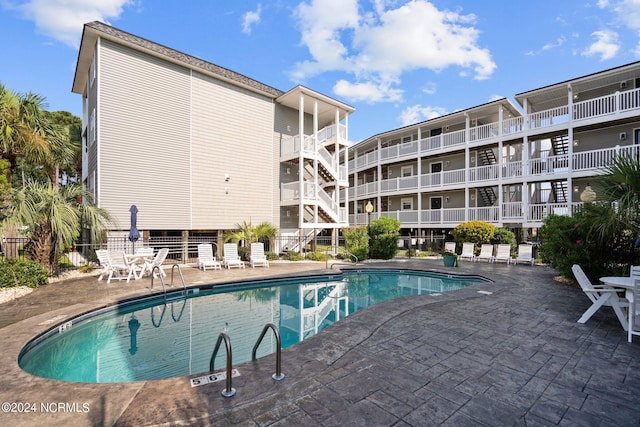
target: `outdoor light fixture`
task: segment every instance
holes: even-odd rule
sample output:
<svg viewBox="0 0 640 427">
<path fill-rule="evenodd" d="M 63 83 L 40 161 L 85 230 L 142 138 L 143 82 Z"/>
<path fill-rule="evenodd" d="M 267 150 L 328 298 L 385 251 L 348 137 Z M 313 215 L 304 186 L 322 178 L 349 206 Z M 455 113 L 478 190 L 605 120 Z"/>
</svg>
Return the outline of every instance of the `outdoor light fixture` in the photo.
<svg viewBox="0 0 640 427">
<path fill-rule="evenodd" d="M 230 180 L 230 176 L 229 174 L 225 174 L 224 177 L 225 182 L 231 181 Z"/>
<path fill-rule="evenodd" d="M 368 235 L 368 251 L 367 258 L 370 259 L 371 257 L 371 246 L 370 219 L 371 213 L 373 212 L 374 208 L 371 202 L 372 201 L 368 201 L 365 207 L 365 210 L 367 214 L 368 220 L 368 225 L 367 229 Z"/>
</svg>

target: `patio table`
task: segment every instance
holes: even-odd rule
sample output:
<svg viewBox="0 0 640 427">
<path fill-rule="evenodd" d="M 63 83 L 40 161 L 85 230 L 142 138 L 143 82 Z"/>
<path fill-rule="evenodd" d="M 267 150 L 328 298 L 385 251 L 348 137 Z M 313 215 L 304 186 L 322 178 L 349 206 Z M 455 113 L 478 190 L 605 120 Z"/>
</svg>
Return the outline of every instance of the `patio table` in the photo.
<svg viewBox="0 0 640 427">
<path fill-rule="evenodd" d="M 133 273 L 134 279 L 138 280 L 143 277 L 147 265 L 147 261 L 152 260 L 154 255 L 148 254 L 124 254 L 128 264 L 133 267 Z M 136 270 L 140 269 L 140 273 L 136 275 Z"/>
</svg>

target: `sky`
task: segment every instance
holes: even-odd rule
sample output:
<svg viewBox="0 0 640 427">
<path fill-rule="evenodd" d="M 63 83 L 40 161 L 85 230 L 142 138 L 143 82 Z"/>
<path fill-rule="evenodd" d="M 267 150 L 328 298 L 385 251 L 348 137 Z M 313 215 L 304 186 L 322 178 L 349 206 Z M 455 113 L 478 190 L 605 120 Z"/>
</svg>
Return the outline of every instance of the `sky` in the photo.
<svg viewBox="0 0 640 427">
<path fill-rule="evenodd" d="M 124 0 L 0 0 L 0 84 L 17 93 L 33 92 L 44 96 L 49 111 L 65 110 L 81 116 L 81 96 L 71 92 L 83 24 L 96 20 L 237 72 L 285 92 L 300 84 L 341 101 L 357 109 L 349 118 L 349 139 L 355 143 L 377 134 L 505 97 L 512 99 L 516 94 L 640 60 L 640 0 L 538 0 L 534 1 L 422 0 L 313 0 L 298 1 Z"/>
</svg>

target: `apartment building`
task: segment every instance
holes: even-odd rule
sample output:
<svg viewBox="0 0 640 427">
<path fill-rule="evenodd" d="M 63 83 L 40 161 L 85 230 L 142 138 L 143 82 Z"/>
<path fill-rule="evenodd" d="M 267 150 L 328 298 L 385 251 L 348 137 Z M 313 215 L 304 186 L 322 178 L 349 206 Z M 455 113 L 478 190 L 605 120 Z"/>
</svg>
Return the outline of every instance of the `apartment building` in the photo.
<svg viewBox="0 0 640 427">
<path fill-rule="evenodd" d="M 593 178 L 618 155 L 637 153 L 640 140 L 640 61 L 514 95 L 517 105 L 504 98 L 416 124 L 375 135 L 351 147 L 349 151 L 349 189 L 342 193 L 351 225 L 366 225 L 368 220 L 383 216 L 396 218 L 401 222 L 404 235 L 423 237 L 441 236 L 460 223 L 471 220 L 480 220 L 513 230 L 522 242 L 532 238 L 548 214 L 569 214 L 582 203 L 580 196 Z M 369 201 L 374 210 L 370 213 L 365 212 Z"/>
<path fill-rule="evenodd" d="M 138 207 L 137 226 L 145 236 L 166 235 L 187 237 L 193 235 L 220 235 L 242 221 L 271 222 L 285 235 L 302 237 L 321 229 L 337 229 L 347 225 L 347 210 L 340 206 L 339 193 L 348 186 L 347 165 L 348 118 L 355 108 L 306 87 L 298 86 L 285 92 L 230 70 L 99 22 L 91 22 L 84 26 L 72 90 L 83 97 L 83 185 L 94 195 L 97 205 L 108 210 L 116 220 L 110 236 L 125 236 L 129 230 L 131 204 Z"/>
</svg>

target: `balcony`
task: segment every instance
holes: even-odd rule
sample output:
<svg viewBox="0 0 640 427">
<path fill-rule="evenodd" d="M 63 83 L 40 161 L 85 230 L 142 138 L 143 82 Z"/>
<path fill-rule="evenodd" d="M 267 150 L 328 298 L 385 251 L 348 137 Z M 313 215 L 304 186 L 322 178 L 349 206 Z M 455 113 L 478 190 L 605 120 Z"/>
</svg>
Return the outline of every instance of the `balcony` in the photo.
<svg viewBox="0 0 640 427">
<path fill-rule="evenodd" d="M 620 92 L 574 103 L 570 113 L 568 105 L 528 114 L 524 116 L 505 119 L 501 122 L 496 122 L 468 128 L 468 138 L 467 131 L 463 130 L 446 133 L 384 148 L 366 153 L 349 161 L 348 166 L 350 172 L 363 170 L 377 165 L 415 158 L 419 156 L 438 154 L 463 148 L 469 143 L 494 144 L 501 140 L 522 138 L 526 130 L 531 134 L 549 132 L 562 129 L 566 129 L 571 121 L 576 125 L 586 125 L 611 120 L 617 116 L 621 118 L 631 117 L 638 114 L 640 107 L 640 88 L 627 91 Z"/>
</svg>

